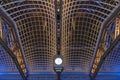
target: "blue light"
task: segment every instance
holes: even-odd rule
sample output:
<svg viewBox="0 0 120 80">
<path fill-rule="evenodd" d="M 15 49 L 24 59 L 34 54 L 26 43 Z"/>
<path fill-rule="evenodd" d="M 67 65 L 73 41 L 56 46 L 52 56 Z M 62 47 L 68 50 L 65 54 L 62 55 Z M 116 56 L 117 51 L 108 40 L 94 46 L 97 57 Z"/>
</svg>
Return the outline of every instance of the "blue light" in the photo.
<svg viewBox="0 0 120 80">
<path fill-rule="evenodd" d="M 98 76 L 119 76 L 120 78 L 120 72 L 102 72 L 98 73 Z"/>
<path fill-rule="evenodd" d="M 5 72 L 1 73 L 0 72 L 0 76 L 4 76 L 13 75 L 20 75 L 20 73 L 3 73 Z"/>
</svg>

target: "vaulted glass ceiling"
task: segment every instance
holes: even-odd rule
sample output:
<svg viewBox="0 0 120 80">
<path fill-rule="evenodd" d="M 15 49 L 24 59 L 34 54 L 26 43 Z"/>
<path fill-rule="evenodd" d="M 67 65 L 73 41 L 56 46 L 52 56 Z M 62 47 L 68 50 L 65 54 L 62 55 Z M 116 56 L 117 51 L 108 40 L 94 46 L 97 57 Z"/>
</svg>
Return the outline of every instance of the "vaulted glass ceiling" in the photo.
<svg viewBox="0 0 120 80">
<path fill-rule="evenodd" d="M 120 1 L 118 0 L 56 0 L 59 1 L 57 2 L 62 1 L 62 9 L 60 13 L 61 17 L 61 25 L 59 30 L 61 35 L 60 38 L 61 42 L 59 46 L 62 47 L 60 51 L 62 56 L 63 56 L 64 62 L 64 72 L 83 72 L 88 74 L 91 72 L 89 71 L 94 72 L 94 70 L 91 71 L 91 68 L 94 69 L 94 60 L 96 60 L 98 55 L 97 52 L 98 47 L 98 43 L 100 39 L 100 34 L 102 37 L 106 37 L 105 40 L 106 41 L 105 45 L 108 49 L 114 40 L 111 39 L 111 36 L 108 32 L 104 35 L 102 35 L 101 30 L 105 30 L 106 25 L 107 26 L 112 26 L 113 28 L 108 29 L 116 39 L 116 31 L 118 30 L 117 36 L 118 34 L 119 36 L 120 25 L 120 17 L 118 14 L 120 11 L 116 12 L 116 10 L 120 10 Z M 59 32 L 57 31 L 56 14 L 55 8 L 56 8 L 54 0 L 4 0 L 0 1 L 0 18 L 1 16 L 0 23 L 0 30 L 2 31 L 1 35 L 2 40 L 7 43 L 7 42 L 9 42 L 13 39 L 10 35 L 5 37 L 2 36 L 10 34 L 9 32 L 2 32 L 5 30 L 7 31 L 10 28 L 12 32 L 12 36 L 14 36 L 17 41 L 17 45 L 20 51 L 19 55 L 22 60 L 22 63 L 24 68 L 20 67 L 22 68 L 24 73 L 27 73 L 27 69 L 29 73 L 50 72 L 54 73 L 53 68 L 53 58 L 56 53 L 57 55 L 57 35 Z M 100 70 L 100 72 L 120 72 L 119 65 L 120 61 L 119 54 L 119 45 L 118 43 L 112 51 L 111 49 L 111 51 L 105 60 Z M 1 45 L 0 47 L 0 67 L 4 67 L 5 68 L 0 68 L 0 72 L 18 72 L 18 71 L 10 56 L 6 53 L 2 47 Z M 4 27 L 5 23 L 6 24 L 10 27 L 5 29 L 4 30 Z M 118 15 L 116 19 L 116 16 L 111 17 L 112 14 Z M 11 49 L 9 50 L 15 51 L 8 45 L 7 46 Z M 12 47 L 14 42 L 13 43 L 9 43 Z M 108 20 L 110 16 L 111 20 Z M 102 51 L 101 55 L 104 54 Z M 117 26 L 119 29 L 116 29 Z"/>
</svg>

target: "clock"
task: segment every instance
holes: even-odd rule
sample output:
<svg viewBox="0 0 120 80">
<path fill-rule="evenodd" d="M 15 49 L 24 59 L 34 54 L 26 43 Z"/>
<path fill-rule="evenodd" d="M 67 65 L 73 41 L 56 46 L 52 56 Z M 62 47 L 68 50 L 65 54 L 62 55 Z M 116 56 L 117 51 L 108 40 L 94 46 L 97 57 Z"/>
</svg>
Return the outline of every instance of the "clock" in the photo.
<svg viewBox="0 0 120 80">
<path fill-rule="evenodd" d="M 55 64 L 59 65 L 63 64 L 61 63 L 63 62 L 61 58 L 56 58 L 55 60 Z"/>
</svg>

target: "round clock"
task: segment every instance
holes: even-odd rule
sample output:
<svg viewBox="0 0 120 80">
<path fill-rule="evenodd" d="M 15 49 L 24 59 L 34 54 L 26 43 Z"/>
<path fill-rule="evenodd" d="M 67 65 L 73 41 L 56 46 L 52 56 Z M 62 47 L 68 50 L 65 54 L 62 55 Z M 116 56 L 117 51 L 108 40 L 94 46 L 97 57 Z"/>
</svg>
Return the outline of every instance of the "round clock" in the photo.
<svg viewBox="0 0 120 80">
<path fill-rule="evenodd" d="M 62 64 L 62 59 L 60 58 L 56 58 L 55 60 L 55 64 L 59 65 Z"/>
</svg>

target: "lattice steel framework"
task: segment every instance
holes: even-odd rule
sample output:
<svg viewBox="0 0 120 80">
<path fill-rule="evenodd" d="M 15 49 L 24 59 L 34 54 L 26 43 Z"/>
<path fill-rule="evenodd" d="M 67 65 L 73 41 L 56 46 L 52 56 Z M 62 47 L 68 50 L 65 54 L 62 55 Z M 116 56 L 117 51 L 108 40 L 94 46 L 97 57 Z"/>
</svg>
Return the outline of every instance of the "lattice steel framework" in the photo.
<svg viewBox="0 0 120 80">
<path fill-rule="evenodd" d="M 100 27 L 102 23 L 116 7 L 119 3 L 118 2 L 120 1 L 110 0 L 105 0 L 107 1 L 99 0 L 64 0 L 63 2 L 63 6 L 62 23 L 62 51 L 61 49 L 65 62 L 66 66 L 65 64 L 66 71 L 75 71 L 88 72 L 89 70 L 89 69 L 93 55 L 95 47 L 96 47 L 96 42 L 98 37 L 99 31 L 101 27 Z"/>
<path fill-rule="evenodd" d="M 95 78 L 98 72 L 106 57 L 110 52 L 111 50 L 112 52 L 113 47 L 117 45 L 115 44 L 118 44 L 119 38 L 119 29 L 118 25 L 116 21 L 114 21 L 119 14 L 120 10 L 120 2 L 118 2 L 118 4 L 111 14 L 105 19 L 101 26 L 99 37 L 97 41 L 97 43 L 96 48 L 94 53 L 97 55 L 94 55 L 95 57 L 92 67 L 92 69 L 90 73 L 91 73 L 90 76 L 93 76 L 91 77 Z"/>
<path fill-rule="evenodd" d="M 120 0 L 62 0 L 62 9 L 61 13 L 62 17 L 62 23 L 59 25 L 63 25 L 57 30 L 61 30 L 61 38 L 61 42 L 59 46 L 61 50 L 61 53 L 64 59 L 65 67 L 65 72 L 89 72 L 94 73 L 97 65 L 93 65 L 96 63 L 97 56 L 101 57 L 97 52 L 99 46 L 98 46 L 102 28 L 104 28 L 103 23 L 108 20 L 107 19 L 120 4 Z M 0 2 L 0 8 L 8 14 L 8 17 L 10 17 L 12 21 L 15 25 L 16 30 L 20 39 L 19 43 L 21 43 L 21 46 L 23 50 L 25 57 L 28 66 L 29 72 L 49 72 L 53 71 L 53 57 L 56 53 L 57 38 L 56 36 L 57 32 L 56 25 L 56 21 L 54 0 L 3 0 L 1 1 Z M 111 39 L 115 39 L 115 37 L 119 35 L 116 31 L 116 36 L 113 36 L 112 31 L 108 30 L 107 29 L 106 38 L 106 45 L 110 47 L 111 41 L 110 43 Z M 104 63 L 105 65 L 109 63 L 112 63 L 111 58 L 112 57 L 116 57 L 116 55 L 119 55 L 119 50 L 115 50 L 120 47 L 116 47 L 116 49 L 109 55 L 117 54 L 114 56 L 110 56 L 105 60 L 109 62 Z M 104 70 L 103 67 L 111 67 L 109 66 L 103 66 L 101 70 L 101 71 Z M 119 61 L 119 57 L 114 60 Z M 99 54 L 102 56 L 103 52 Z M 111 38 L 108 37 L 110 36 Z M 92 71 L 91 69 L 92 66 Z M 105 70 L 108 71 L 110 70 Z"/>
<path fill-rule="evenodd" d="M 1 48 L 0 46 L 1 51 L 0 52 L 1 58 L 0 58 L 2 62 L 2 64 L 0 64 L 1 68 L 1 70 L 2 70 L 4 71 L 0 71 L 2 75 L 3 74 L 14 73 L 18 73 L 18 70 L 23 78 L 24 79 L 25 79 L 25 75 L 27 74 L 26 68 L 24 62 L 24 60 L 19 47 L 18 43 L 16 39 L 16 36 L 14 34 L 13 29 L 7 22 L 3 20 L 3 17 L 2 19 L 0 15 L 0 25 L 1 23 L 0 28 L 0 44 Z M 1 79 L 1 75 L 0 77 Z M 9 65 L 6 65 L 7 64 Z M 20 75 L 19 76 L 20 78 Z"/>
<path fill-rule="evenodd" d="M 120 55 L 119 57 L 120 53 L 120 43 L 118 43 L 115 47 L 109 54 L 102 65 L 101 70 L 100 68 L 100 72 L 118 72 L 119 74 L 120 70 Z"/>
<path fill-rule="evenodd" d="M 12 59 L 8 54 L 8 52 L 7 54 L 1 45 L 0 46 L 0 63 L 1 61 L 0 66 L 0 72 L 18 72 L 18 71 L 15 65 L 12 60 Z M 1 30 L 0 33 L 0 35 L 1 33 L 0 38 L 6 35 L 4 34 L 7 32 L 7 28 L 9 28 L 9 25 L 6 23 L 0 18 L 0 22 L 1 26 L 0 24 L 1 29 L 0 30 Z M 13 40 L 8 40 L 12 38 L 9 38 L 13 36 L 9 35 L 8 35 L 5 40 L 6 40 L 6 45 L 9 45 L 9 47 L 12 46 L 8 43 L 11 43 L 9 42 Z"/>
<path fill-rule="evenodd" d="M 120 65 L 120 62 L 119 64 L 120 60 L 120 43 L 119 41 L 117 45 L 115 45 L 115 46 L 111 51 L 107 57 L 106 58 L 103 64 L 102 65 L 102 66 L 100 70 L 100 72 L 120 72 L 120 67 L 119 69 Z M 114 25 L 113 25 L 109 25 L 109 29 L 111 29 L 113 34 L 115 35 L 113 35 L 115 39 L 120 35 L 120 19 L 118 18 L 116 18 L 113 22 L 112 24 L 114 23 Z M 106 34 L 107 39 L 106 37 L 106 39 L 109 41 L 106 41 L 110 44 L 107 46 L 110 46 L 114 40 L 113 40 L 109 34 Z"/>
<path fill-rule="evenodd" d="M 28 66 L 30 72 L 50 71 L 53 71 L 52 63 L 53 57 L 56 52 L 56 31 L 55 14 L 54 1 L 52 0 L 43 1 L 41 0 L 40 1 L 36 0 L 32 1 L 33 0 L 5 0 L 1 2 L 2 9 L 3 8 L 15 22 L 17 26 L 17 28 L 21 41 L 24 52 L 24 53 Z"/>
</svg>

